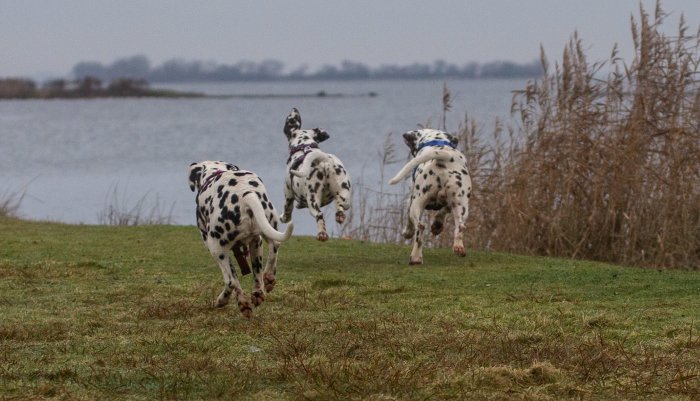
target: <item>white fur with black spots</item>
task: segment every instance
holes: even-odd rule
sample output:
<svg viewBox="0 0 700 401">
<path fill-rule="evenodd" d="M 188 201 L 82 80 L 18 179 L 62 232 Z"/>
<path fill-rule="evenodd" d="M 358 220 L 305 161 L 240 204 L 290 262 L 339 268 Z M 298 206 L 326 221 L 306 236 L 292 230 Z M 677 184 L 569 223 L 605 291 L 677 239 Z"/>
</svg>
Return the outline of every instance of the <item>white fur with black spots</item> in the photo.
<svg viewBox="0 0 700 401">
<path fill-rule="evenodd" d="M 469 199 L 473 188 L 465 156 L 456 149 L 459 140 L 452 135 L 442 131 L 431 129 L 407 131 L 403 135 L 404 141 L 410 149 L 413 158 L 388 182 L 393 185 L 410 175 L 412 179 L 410 197 L 408 201 L 408 222 L 403 232 L 404 238 L 413 238 L 413 246 L 408 264 L 423 264 L 422 250 L 424 226 L 419 222 L 425 209 L 437 211 L 430 231 L 437 236 L 442 230 L 445 216 L 451 212 L 454 222 L 453 252 L 461 257 L 466 255 L 463 239 L 468 213 Z"/>
<path fill-rule="evenodd" d="M 326 241 L 328 237 L 323 214 L 321 208 L 334 201 L 336 209 L 335 220 L 341 225 L 346 219 L 345 211 L 351 208 L 351 177 L 338 157 L 332 154 L 326 153 L 319 149 L 318 144 L 329 138 L 328 132 L 318 128 L 310 129 L 301 129 L 302 123 L 299 111 L 294 107 L 285 120 L 284 132 L 289 144 L 290 154 L 287 164 L 287 175 L 285 179 L 285 205 L 281 221 L 286 222 L 291 220 L 295 200 L 297 208 L 308 208 L 311 215 L 315 218 L 317 225 L 317 240 Z"/>
<path fill-rule="evenodd" d="M 246 318 L 252 316 L 252 306 L 258 307 L 264 300 L 265 294 L 273 291 L 276 281 L 276 262 L 280 243 L 290 238 L 294 226 L 290 221 L 284 233 L 277 231 L 279 218 L 267 194 L 261 179 L 255 174 L 228 163 L 217 161 L 204 161 L 189 165 L 189 185 L 191 190 L 196 192 L 196 211 L 197 225 L 207 248 L 218 264 L 224 277 L 225 285 L 215 304 L 218 308 L 228 304 L 231 293 L 235 292 L 239 309 Z M 254 285 L 250 300 L 243 291 L 230 256 L 232 251 L 244 275 L 251 271 L 247 261 L 249 256 L 254 276 Z M 268 259 L 264 270 L 262 264 L 262 238 L 268 241 Z"/>
</svg>

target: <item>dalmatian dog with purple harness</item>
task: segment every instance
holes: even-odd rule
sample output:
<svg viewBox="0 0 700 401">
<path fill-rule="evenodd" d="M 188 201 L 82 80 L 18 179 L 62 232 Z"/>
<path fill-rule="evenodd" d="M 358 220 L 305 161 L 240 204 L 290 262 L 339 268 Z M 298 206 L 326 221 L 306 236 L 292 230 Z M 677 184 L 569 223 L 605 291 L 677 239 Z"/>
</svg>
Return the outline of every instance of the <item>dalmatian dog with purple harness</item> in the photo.
<svg viewBox="0 0 700 401">
<path fill-rule="evenodd" d="M 445 217 L 451 212 L 454 222 L 453 252 L 459 256 L 466 256 L 463 240 L 463 234 L 466 228 L 466 220 L 468 216 L 468 207 L 472 186 L 465 156 L 456 149 L 458 142 L 457 138 L 445 132 L 432 129 L 421 129 L 403 133 L 404 142 L 409 147 L 413 158 L 388 182 L 393 185 L 410 175 L 412 179 L 410 195 L 408 202 L 408 221 L 403 233 L 404 238 L 413 238 L 413 246 L 409 261 L 411 265 L 423 263 L 422 247 L 424 226 L 421 222 L 421 216 L 424 210 L 438 211 L 431 226 L 431 234 L 438 235 L 442 230 Z"/>
<path fill-rule="evenodd" d="M 287 175 L 285 181 L 285 206 L 281 221 L 286 223 L 291 220 L 294 202 L 297 208 L 307 208 L 316 221 L 317 225 L 317 239 L 325 242 L 328 238 L 324 218 L 321 208 L 335 200 L 336 209 L 335 219 L 337 223 L 342 224 L 346 218 L 345 213 L 351 206 L 351 186 L 349 174 L 341 162 L 335 155 L 326 153 L 319 149 L 319 143 L 328 139 L 330 135 L 325 131 L 318 128 L 310 129 L 301 129 L 302 121 L 298 110 L 294 107 L 286 119 L 283 131 L 287 137 L 290 155 L 287 161 Z"/>
<path fill-rule="evenodd" d="M 240 312 L 248 319 L 252 314 L 252 306 L 258 307 L 264 300 L 265 294 L 273 291 L 276 281 L 276 262 L 278 249 L 281 242 L 290 238 L 294 225 L 290 222 L 283 233 L 276 230 L 279 220 L 261 179 L 253 172 L 242 170 L 231 164 L 218 161 L 205 161 L 189 165 L 189 185 L 191 190 L 196 192 L 196 214 L 197 224 L 206 247 L 217 262 L 224 277 L 225 285 L 215 304 L 218 308 L 228 304 L 230 296 L 234 291 Z M 238 263 L 243 275 L 250 273 L 249 257 L 251 261 L 254 278 L 254 285 L 250 300 L 244 293 L 229 255 L 231 251 Z M 268 243 L 268 259 L 264 270 L 262 264 L 262 242 L 264 237 Z"/>
</svg>

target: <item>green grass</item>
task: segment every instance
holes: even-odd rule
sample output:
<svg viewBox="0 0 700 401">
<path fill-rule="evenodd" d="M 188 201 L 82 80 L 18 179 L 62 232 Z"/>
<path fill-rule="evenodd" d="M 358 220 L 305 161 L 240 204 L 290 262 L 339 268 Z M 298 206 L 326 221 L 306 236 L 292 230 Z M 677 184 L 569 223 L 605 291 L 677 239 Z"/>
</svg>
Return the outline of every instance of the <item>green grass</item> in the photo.
<svg viewBox="0 0 700 401">
<path fill-rule="evenodd" d="M 66 225 L 30 222 L 0 217 L 0 400 L 49 399 L 94 400 L 98 399 L 353 400 L 531 399 L 661 399 L 688 400 L 700 398 L 700 276 L 697 272 L 648 270 L 561 259 L 539 258 L 473 251 L 465 258 L 454 257 L 447 249 L 426 249 L 424 267 L 408 267 L 409 247 L 334 240 L 322 244 L 308 237 L 294 237 L 281 248 L 277 287 L 247 321 L 233 304 L 219 310 L 210 306 L 223 285 L 222 276 L 193 227 L 163 226 L 119 227 Z M 243 282 L 249 294 L 250 277 Z"/>
</svg>

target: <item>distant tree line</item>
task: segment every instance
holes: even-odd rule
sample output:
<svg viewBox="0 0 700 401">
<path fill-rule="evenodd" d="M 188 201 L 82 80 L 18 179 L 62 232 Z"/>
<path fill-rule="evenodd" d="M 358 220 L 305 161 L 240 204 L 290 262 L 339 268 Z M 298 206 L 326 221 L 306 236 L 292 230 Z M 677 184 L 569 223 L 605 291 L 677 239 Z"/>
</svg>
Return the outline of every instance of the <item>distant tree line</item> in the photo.
<svg viewBox="0 0 700 401">
<path fill-rule="evenodd" d="M 41 98 L 45 99 L 58 98 L 89 98 L 112 97 L 183 97 L 202 96 L 197 94 L 171 91 L 150 89 L 148 84 L 145 80 L 137 78 L 115 78 L 105 86 L 101 79 L 93 76 L 87 76 L 74 80 L 68 80 L 60 79 L 52 80 L 40 85 L 32 80 L 23 78 L 14 78 L 0 79 L 0 99 L 24 99 Z"/>
<path fill-rule="evenodd" d="M 122 77 L 145 80 L 149 82 L 225 81 L 256 80 L 260 81 L 281 80 L 308 80 L 331 79 L 339 80 L 362 79 L 406 79 L 457 78 L 470 79 L 493 78 L 536 77 L 543 75 L 539 61 L 521 64 L 507 61 L 500 61 L 480 64 L 475 62 L 459 65 L 440 60 L 429 63 L 417 63 L 406 65 L 382 65 L 378 67 L 371 67 L 359 62 L 344 61 L 337 65 L 326 64 L 312 72 L 307 64 L 287 71 L 283 62 L 276 60 L 265 60 L 260 62 L 242 61 L 232 64 L 221 64 L 213 62 L 191 61 L 180 59 L 173 59 L 153 67 L 148 58 L 142 55 L 119 59 L 108 65 L 104 65 L 98 62 L 82 62 L 75 65 L 72 71 L 74 78 L 94 77 L 104 81 L 109 81 Z"/>
</svg>

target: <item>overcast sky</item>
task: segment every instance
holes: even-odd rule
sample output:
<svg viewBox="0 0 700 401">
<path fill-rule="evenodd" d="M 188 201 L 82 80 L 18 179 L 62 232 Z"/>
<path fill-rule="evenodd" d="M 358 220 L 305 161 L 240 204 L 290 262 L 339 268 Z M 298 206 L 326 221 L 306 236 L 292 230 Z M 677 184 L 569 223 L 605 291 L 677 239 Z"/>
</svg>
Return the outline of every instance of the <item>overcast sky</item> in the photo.
<svg viewBox="0 0 700 401">
<path fill-rule="evenodd" d="M 140 54 L 146 55 L 154 65 L 172 58 L 233 63 L 242 60 L 276 59 L 284 62 L 288 70 L 307 63 L 312 69 L 326 63 L 337 64 L 343 60 L 360 61 L 368 65 L 426 63 L 439 59 L 458 64 L 504 60 L 528 62 L 539 57 L 539 44 L 543 44 L 551 60 L 560 59 L 561 52 L 571 33 L 577 29 L 592 60 L 607 59 L 614 43 L 618 43 L 624 57 L 631 57 L 630 15 L 638 16 L 639 0 L 257 0 L 209 0 L 205 1 L 157 0 L 0 0 L 0 76 L 30 76 L 67 75 L 76 63 L 82 61 L 97 61 L 107 64 L 118 58 Z M 700 23 L 700 0 L 665 0 L 662 4 L 670 16 L 666 23 L 669 33 L 675 32 L 680 14 L 684 14 L 692 32 L 696 32 Z M 653 14 L 655 0 L 641 0 L 648 11 Z"/>
</svg>

